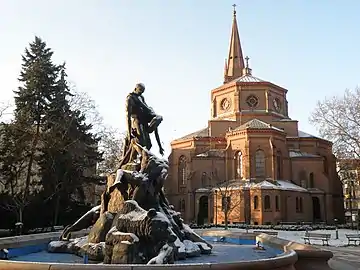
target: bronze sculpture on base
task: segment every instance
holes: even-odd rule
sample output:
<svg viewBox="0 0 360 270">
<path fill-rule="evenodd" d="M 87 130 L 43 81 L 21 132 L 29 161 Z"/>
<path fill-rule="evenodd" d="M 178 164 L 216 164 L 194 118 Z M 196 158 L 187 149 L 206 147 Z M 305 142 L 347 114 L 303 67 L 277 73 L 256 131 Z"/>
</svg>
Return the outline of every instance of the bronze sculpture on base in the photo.
<svg viewBox="0 0 360 270">
<path fill-rule="evenodd" d="M 168 201 L 163 190 L 164 181 L 167 179 L 169 166 L 167 161 L 158 157 L 149 151 L 151 147 L 150 133 L 154 133 L 159 147 L 159 151 L 162 156 L 164 151 L 161 145 L 157 127 L 162 121 L 162 117 L 156 114 L 146 103 L 142 95 L 145 89 L 144 84 L 137 84 L 134 91 L 128 95 L 126 103 L 126 117 L 128 125 L 123 157 L 116 172 L 108 176 L 107 187 L 102 196 L 101 205 L 94 207 L 73 224 L 66 227 L 58 241 L 49 242 L 48 252 L 70 252 L 80 255 L 87 253 L 90 260 L 102 261 L 106 264 L 130 264 L 134 263 L 147 264 L 170 264 L 179 259 L 211 253 L 212 246 L 195 233 L 188 225 L 184 224 L 180 215 Z M 71 232 L 78 231 L 89 227 L 93 226 L 88 235 L 80 238 L 71 239 Z"/>
</svg>

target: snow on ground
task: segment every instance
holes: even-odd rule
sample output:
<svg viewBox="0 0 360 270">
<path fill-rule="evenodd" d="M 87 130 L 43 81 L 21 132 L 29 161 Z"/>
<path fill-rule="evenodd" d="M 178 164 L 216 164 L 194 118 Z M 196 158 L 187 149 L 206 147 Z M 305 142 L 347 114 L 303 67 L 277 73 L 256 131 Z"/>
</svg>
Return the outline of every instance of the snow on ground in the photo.
<svg viewBox="0 0 360 270">
<path fill-rule="evenodd" d="M 310 231 L 308 232 L 314 233 L 331 234 L 331 238 L 329 241 L 329 245 L 338 247 L 343 246 L 347 246 L 348 241 L 345 235 L 348 234 L 360 234 L 359 230 L 341 229 L 339 229 L 338 232 L 339 239 L 335 239 L 336 237 L 336 231 L 334 230 L 316 230 Z M 305 234 L 305 231 L 293 231 L 273 230 L 260 230 L 263 231 L 277 231 L 278 233 L 278 237 L 284 239 L 304 244 L 304 240 L 303 238 Z M 314 244 L 318 245 L 322 245 L 322 241 L 320 240 L 311 240 L 311 243 Z M 240 231 L 245 232 L 245 229 L 240 229 L 232 228 L 229 230 L 234 231 Z M 254 230 L 249 230 L 250 233 Z"/>
</svg>

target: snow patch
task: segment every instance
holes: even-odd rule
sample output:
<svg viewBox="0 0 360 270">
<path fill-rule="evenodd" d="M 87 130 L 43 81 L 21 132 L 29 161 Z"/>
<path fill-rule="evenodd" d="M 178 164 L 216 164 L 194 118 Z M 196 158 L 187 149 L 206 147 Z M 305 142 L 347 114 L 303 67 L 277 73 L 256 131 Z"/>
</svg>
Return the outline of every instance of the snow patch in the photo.
<svg viewBox="0 0 360 270">
<path fill-rule="evenodd" d="M 114 231 L 116 232 L 111 232 L 113 235 L 118 236 L 130 236 L 133 240 L 133 242 L 139 242 L 139 239 L 135 234 L 131 233 L 126 233 L 118 231 Z M 129 242 L 130 245 L 130 242 L 128 241 L 121 241 L 121 243 L 125 242 Z M 115 228 L 117 227 L 112 227 Z"/>
<path fill-rule="evenodd" d="M 193 241 L 188 240 L 184 240 L 183 243 L 185 246 L 186 253 L 196 253 L 200 252 L 200 250 L 199 246 L 192 242 Z"/>
<path fill-rule="evenodd" d="M 211 250 L 211 249 L 206 243 L 200 242 L 195 242 L 195 244 L 199 246 L 204 250 Z"/>
<path fill-rule="evenodd" d="M 186 252 L 185 245 L 181 242 L 179 238 L 177 237 L 174 243 L 174 245 L 178 248 L 178 252 L 180 253 L 184 253 Z"/>
</svg>

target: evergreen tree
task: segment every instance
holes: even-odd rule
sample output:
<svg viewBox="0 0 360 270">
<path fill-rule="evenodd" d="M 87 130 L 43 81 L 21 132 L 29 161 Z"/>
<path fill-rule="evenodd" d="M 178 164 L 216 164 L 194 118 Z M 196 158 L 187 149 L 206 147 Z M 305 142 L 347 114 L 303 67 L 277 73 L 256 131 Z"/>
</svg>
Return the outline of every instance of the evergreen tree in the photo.
<svg viewBox="0 0 360 270">
<path fill-rule="evenodd" d="M 19 80 L 20 86 L 15 93 L 15 102 L 14 121 L 3 130 L 4 134 L 1 141 L 2 154 L 1 159 L 3 174 L 7 176 L 4 181 L 8 187 L 17 186 L 11 193 L 7 188 L 8 195 L 14 196 L 13 201 L 16 201 L 13 206 L 17 209 L 19 222 L 22 222 L 23 213 L 25 206 L 29 204 L 34 187 L 38 187 L 39 177 L 37 174 L 38 170 L 37 158 L 41 152 L 41 135 L 44 125 L 44 117 L 49 107 L 49 103 L 53 97 L 57 87 L 57 80 L 59 67 L 53 64 L 51 60 L 53 53 L 39 37 L 35 37 L 35 41 L 30 43 L 29 48 L 25 48 L 25 53 L 22 57 L 23 62 Z M 11 160 L 17 161 L 12 166 Z"/>
<path fill-rule="evenodd" d="M 52 196 L 54 205 L 54 218 L 53 223 L 57 225 L 60 206 L 65 207 L 75 198 L 83 203 L 84 199 L 84 188 L 92 182 L 94 176 L 97 162 L 102 158 L 98 151 L 97 146 L 99 139 L 95 135 L 91 133 L 92 126 L 85 123 L 85 115 L 79 110 L 72 110 L 69 104 L 69 100 L 72 96 L 67 83 L 66 78 L 65 65 L 61 65 L 60 78 L 57 85 L 57 91 L 54 97 L 49 104 L 50 108 L 45 116 L 46 130 L 44 130 L 44 147 L 41 162 L 43 181 L 46 193 Z"/>
</svg>

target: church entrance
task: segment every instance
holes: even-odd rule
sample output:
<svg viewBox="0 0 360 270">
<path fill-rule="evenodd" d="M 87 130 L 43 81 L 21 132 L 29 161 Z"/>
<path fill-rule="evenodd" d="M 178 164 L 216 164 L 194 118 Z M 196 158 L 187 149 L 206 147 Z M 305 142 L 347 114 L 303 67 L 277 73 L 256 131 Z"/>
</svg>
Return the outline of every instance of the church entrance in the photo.
<svg viewBox="0 0 360 270">
<path fill-rule="evenodd" d="M 203 195 L 203 196 L 200 197 L 199 202 L 199 208 L 197 220 L 197 224 L 199 225 L 203 225 L 206 223 L 208 223 L 208 196 Z"/>
<path fill-rule="evenodd" d="M 321 221 L 321 212 L 320 201 L 318 197 L 312 197 L 313 211 L 313 221 Z"/>
</svg>

